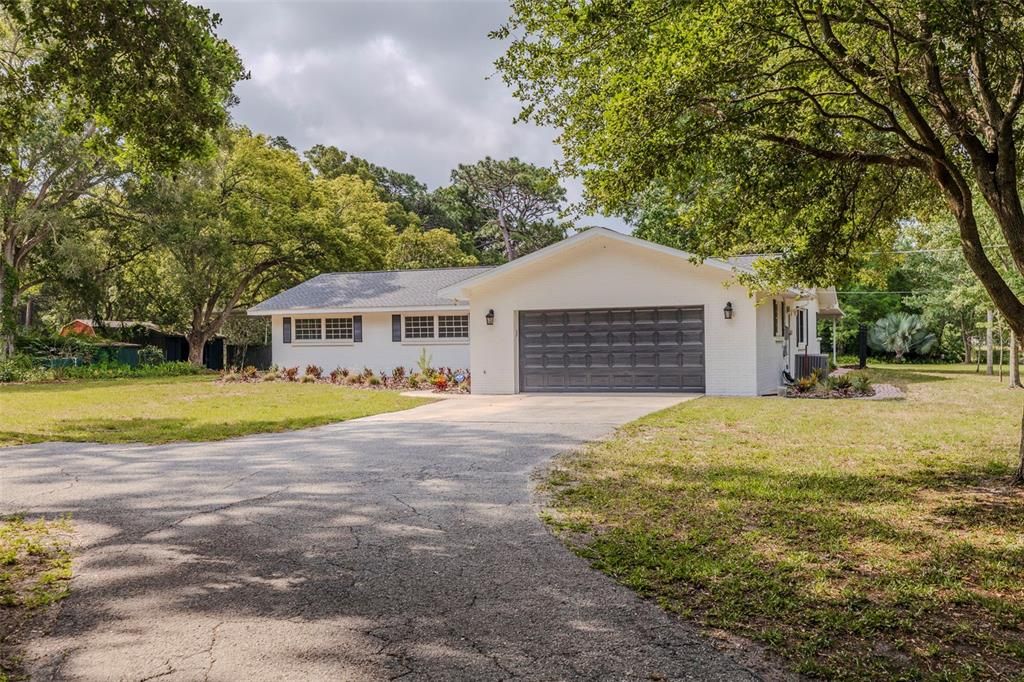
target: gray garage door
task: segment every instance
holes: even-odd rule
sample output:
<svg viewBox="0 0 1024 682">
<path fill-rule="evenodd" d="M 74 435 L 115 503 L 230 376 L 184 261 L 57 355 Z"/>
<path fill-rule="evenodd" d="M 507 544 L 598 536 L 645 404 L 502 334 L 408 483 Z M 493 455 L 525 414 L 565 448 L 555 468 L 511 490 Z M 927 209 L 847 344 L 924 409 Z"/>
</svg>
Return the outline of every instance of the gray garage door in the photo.
<svg viewBox="0 0 1024 682">
<path fill-rule="evenodd" d="M 519 313 L 519 350 L 520 390 L 526 392 L 584 392 L 593 391 L 652 392 L 703 392 L 705 385 L 704 358 L 704 324 L 702 307 L 661 307 L 651 308 L 525 311 Z"/>
</svg>

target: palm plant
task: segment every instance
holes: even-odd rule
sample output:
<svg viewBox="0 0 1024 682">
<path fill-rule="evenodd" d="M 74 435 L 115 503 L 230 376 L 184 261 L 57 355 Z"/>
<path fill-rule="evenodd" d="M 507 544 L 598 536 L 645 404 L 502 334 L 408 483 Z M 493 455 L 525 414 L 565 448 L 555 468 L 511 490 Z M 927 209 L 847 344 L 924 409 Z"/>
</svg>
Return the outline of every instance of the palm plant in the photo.
<svg viewBox="0 0 1024 682">
<path fill-rule="evenodd" d="M 880 319 L 870 328 L 868 335 L 868 344 L 873 350 L 893 355 L 897 362 L 902 361 L 905 355 L 912 353 L 922 355 L 928 354 L 935 346 L 938 340 L 937 336 L 926 329 L 923 319 L 919 315 L 902 312 L 894 312 Z"/>
</svg>

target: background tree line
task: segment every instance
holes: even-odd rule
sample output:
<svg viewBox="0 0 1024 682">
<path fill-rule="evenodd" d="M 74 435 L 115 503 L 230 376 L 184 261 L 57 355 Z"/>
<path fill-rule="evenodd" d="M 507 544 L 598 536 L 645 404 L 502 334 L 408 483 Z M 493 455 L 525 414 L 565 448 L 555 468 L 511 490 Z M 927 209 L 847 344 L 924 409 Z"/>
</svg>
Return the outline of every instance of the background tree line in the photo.
<svg viewBox="0 0 1024 682">
<path fill-rule="evenodd" d="M 186 334 L 192 362 L 201 363 L 203 343 L 220 333 L 233 313 L 320 272 L 458 266 L 506 261 L 563 238 L 569 226 L 562 219 L 566 195 L 553 171 L 515 159 L 486 159 L 453 169 L 450 185 L 432 191 L 412 175 L 389 169 L 324 144 L 299 153 L 285 138 L 258 133 L 230 122 L 234 83 L 248 76 L 233 46 L 215 35 L 220 18 L 207 10 L 174 0 L 152 4 L 100 0 L 83 5 L 69 0 L 0 0 L 0 186 L 3 220 L 0 230 L 0 356 L 12 354 L 21 308 L 30 300 L 52 330 L 73 318 L 146 320 Z"/>
</svg>

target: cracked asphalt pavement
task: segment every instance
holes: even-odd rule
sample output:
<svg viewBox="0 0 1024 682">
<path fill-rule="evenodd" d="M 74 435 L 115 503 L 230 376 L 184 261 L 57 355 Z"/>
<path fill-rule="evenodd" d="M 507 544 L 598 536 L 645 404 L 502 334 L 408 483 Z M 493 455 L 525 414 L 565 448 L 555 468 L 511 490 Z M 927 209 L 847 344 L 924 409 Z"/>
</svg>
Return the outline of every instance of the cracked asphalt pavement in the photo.
<svg viewBox="0 0 1024 682">
<path fill-rule="evenodd" d="M 77 531 L 73 593 L 25 647 L 24 660 L 34 680 L 352 680 L 646 679 L 741 680 L 778 676 L 748 649 L 717 642 L 615 583 L 567 551 L 542 525 L 531 489 L 531 474 L 556 454 L 611 432 L 615 426 L 684 399 L 678 396 L 474 396 L 314 429 L 216 442 L 144 446 L 53 443 L 5 449 L 0 453 L 0 510 L 71 515 Z"/>
</svg>

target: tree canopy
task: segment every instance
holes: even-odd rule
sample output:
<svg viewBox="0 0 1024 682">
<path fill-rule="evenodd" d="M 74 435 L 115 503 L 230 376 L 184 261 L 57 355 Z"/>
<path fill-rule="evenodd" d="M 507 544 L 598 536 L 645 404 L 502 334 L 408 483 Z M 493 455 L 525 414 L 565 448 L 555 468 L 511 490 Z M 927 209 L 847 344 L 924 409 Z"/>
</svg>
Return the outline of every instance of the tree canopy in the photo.
<svg viewBox="0 0 1024 682">
<path fill-rule="evenodd" d="M 487 219 L 482 228 L 488 228 L 498 236 L 506 258 L 511 260 L 565 238 L 567 225 L 560 221 L 560 212 L 565 199 L 565 190 L 552 170 L 524 162 L 515 157 L 505 160 L 486 158 L 474 164 L 460 164 L 452 173 L 453 187 L 473 206 L 479 209 Z"/>
<path fill-rule="evenodd" d="M 3 196 L 0 241 L 0 357 L 13 351 L 14 314 L 23 274 L 31 266 L 35 250 L 67 228 L 83 200 L 104 201 L 102 188 L 122 182 L 126 173 L 165 169 L 209 151 L 209 133 L 225 123 L 234 83 L 245 75 L 235 49 L 214 34 L 220 18 L 206 10 L 177 0 L 158 3 L 127 3 L 110 0 L 82 3 L 69 0 L 0 0 L 0 192 Z"/>
<path fill-rule="evenodd" d="M 766 264 L 765 275 L 819 285 L 850 274 L 864 263 L 865 252 L 888 248 L 897 235 L 899 220 L 944 212 L 953 218 L 966 261 L 1019 335 L 1024 329 L 1024 306 L 994 266 L 991 248 L 981 238 L 975 213 L 979 201 L 990 207 L 1017 270 L 1024 268 L 1024 214 L 1018 193 L 1019 112 L 1024 101 L 1024 28 L 1021 3 L 939 2 L 935 0 L 724 0 L 596 0 L 569 4 L 556 0 L 514 0 L 512 18 L 494 36 L 511 41 L 498 66 L 524 103 L 523 118 L 560 128 L 567 169 L 584 175 L 589 199 L 597 207 L 628 214 L 654 185 L 669 208 L 672 218 L 650 232 L 659 240 L 677 244 L 682 238 L 703 257 L 753 248 L 785 255 Z"/>
</svg>

